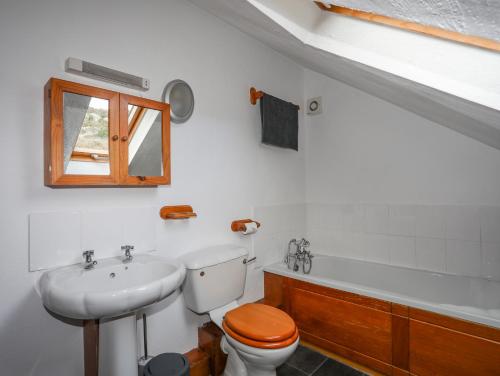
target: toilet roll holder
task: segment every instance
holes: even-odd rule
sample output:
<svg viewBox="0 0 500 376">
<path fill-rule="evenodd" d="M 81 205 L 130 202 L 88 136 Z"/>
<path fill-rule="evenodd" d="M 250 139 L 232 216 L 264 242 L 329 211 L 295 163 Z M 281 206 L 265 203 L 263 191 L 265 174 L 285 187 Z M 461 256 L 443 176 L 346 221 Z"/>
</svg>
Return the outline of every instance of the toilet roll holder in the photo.
<svg viewBox="0 0 500 376">
<path fill-rule="evenodd" d="M 233 232 L 241 232 L 243 233 L 247 231 L 247 224 L 251 223 L 255 223 L 258 229 L 262 225 L 258 222 L 254 220 L 250 219 L 242 219 L 240 220 L 236 220 L 231 223 L 231 228 Z"/>
</svg>

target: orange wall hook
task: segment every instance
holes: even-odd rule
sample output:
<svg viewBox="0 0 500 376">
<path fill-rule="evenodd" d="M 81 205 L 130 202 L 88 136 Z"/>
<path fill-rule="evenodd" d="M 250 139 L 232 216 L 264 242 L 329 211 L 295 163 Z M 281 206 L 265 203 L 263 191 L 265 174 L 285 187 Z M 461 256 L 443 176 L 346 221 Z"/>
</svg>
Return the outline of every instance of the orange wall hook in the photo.
<svg viewBox="0 0 500 376">
<path fill-rule="evenodd" d="M 263 97 L 264 93 L 262 91 L 258 91 L 253 87 L 251 87 L 250 90 L 250 103 L 254 105 L 256 105 L 258 100 Z"/>
</svg>

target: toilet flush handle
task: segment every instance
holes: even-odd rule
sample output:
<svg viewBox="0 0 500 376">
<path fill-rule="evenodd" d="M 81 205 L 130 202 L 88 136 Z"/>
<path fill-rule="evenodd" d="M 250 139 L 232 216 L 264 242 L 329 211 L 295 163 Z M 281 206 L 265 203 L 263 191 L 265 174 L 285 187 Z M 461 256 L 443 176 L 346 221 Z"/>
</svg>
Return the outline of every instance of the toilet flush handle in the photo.
<svg viewBox="0 0 500 376">
<path fill-rule="evenodd" d="M 248 264 L 256 260 L 257 257 L 255 257 L 248 259 L 249 260 L 245 259 L 243 260 L 243 264 Z"/>
</svg>

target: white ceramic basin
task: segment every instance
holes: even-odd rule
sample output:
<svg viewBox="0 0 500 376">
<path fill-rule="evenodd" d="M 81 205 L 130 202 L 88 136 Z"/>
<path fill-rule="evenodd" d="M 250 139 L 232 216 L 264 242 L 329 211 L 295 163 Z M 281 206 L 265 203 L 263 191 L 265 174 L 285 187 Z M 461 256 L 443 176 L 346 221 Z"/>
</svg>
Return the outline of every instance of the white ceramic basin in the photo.
<svg viewBox="0 0 500 376">
<path fill-rule="evenodd" d="M 43 274 L 38 283 L 38 287 L 43 303 L 49 310 L 66 317 L 80 319 L 98 319 L 106 317 L 114 317 L 129 313 L 164 299 L 181 285 L 185 276 L 185 266 L 176 260 L 147 254 L 134 255 L 133 261 L 124 264 L 121 257 L 98 260 L 98 264 L 93 269 L 85 270 L 82 265 L 73 265 L 48 271 Z"/>
</svg>

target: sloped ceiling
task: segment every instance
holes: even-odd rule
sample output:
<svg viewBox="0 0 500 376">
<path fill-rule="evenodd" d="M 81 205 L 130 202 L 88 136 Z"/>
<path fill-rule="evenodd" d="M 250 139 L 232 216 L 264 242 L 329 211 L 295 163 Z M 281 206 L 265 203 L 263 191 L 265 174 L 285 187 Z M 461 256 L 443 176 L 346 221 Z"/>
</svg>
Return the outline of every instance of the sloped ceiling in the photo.
<svg viewBox="0 0 500 376">
<path fill-rule="evenodd" d="M 373 0 L 334 0 L 323 2 L 331 4 L 382 15 L 394 18 L 442 28 L 468 35 L 472 35 L 500 41 L 500 1 L 492 0 Z"/>
<path fill-rule="evenodd" d="M 303 0 L 283 0 L 284 5 L 289 12 L 287 17 L 283 16 L 276 5 L 276 1 L 268 0 L 265 5 L 256 0 L 188 0 L 268 45 L 273 49 L 289 57 L 305 67 L 340 81 L 378 97 L 495 148 L 500 149 L 500 101 L 496 101 L 497 95 L 500 99 L 500 78 L 493 86 L 499 90 L 482 103 L 468 98 L 476 89 L 464 90 L 456 85 L 449 85 L 455 89 L 455 95 L 432 86 L 436 77 L 431 75 L 429 80 L 417 81 L 370 64 L 371 59 L 366 59 L 362 62 L 324 48 L 317 40 L 324 44 L 326 37 L 316 38 L 315 31 L 307 27 L 318 22 L 325 14 L 311 2 Z M 303 23 L 288 22 L 290 17 L 300 19 Z M 466 99 L 457 95 L 462 90 Z M 271 4 L 273 8 L 265 8 Z M 419 74 L 414 77 L 424 77 Z M 414 73 L 415 69 L 408 71 Z"/>
</svg>

